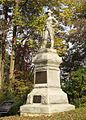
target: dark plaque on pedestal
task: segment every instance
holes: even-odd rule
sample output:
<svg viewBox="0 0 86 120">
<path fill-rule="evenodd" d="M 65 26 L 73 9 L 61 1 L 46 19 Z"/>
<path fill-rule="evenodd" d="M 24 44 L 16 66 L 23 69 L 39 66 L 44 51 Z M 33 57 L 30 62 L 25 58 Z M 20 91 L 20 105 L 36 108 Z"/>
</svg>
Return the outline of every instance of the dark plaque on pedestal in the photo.
<svg viewBox="0 0 86 120">
<path fill-rule="evenodd" d="M 41 72 L 36 72 L 36 79 L 35 84 L 38 84 L 47 83 L 47 71 L 39 71 Z"/>
<path fill-rule="evenodd" d="M 39 95 L 34 95 L 33 98 L 33 103 L 41 103 L 41 96 Z"/>
</svg>

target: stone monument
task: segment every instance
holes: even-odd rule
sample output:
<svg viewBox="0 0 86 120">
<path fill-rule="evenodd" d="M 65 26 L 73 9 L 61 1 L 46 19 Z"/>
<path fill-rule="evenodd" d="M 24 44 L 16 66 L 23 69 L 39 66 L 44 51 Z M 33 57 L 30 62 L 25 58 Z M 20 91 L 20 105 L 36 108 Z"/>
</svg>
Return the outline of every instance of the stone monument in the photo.
<svg viewBox="0 0 86 120">
<path fill-rule="evenodd" d="M 20 114 L 24 116 L 33 115 L 51 114 L 51 113 L 67 111 L 75 109 L 75 106 L 72 105 L 68 103 L 67 93 L 66 95 L 66 93 L 62 91 L 60 84 L 60 71 L 59 66 L 62 61 L 61 57 L 59 57 L 55 49 L 53 49 L 54 42 L 53 38 L 54 40 L 53 34 L 51 34 L 52 38 L 51 43 L 51 48 L 46 48 L 46 44 L 42 47 L 41 48 L 33 59 L 33 62 L 35 66 L 34 71 L 34 89 L 28 94 L 26 104 L 20 107 Z M 50 33 L 49 32 L 47 36 L 48 38 L 48 36 Z M 50 28 L 49 27 L 48 31 L 48 33 Z M 45 40 L 46 42 L 46 39 Z"/>
<path fill-rule="evenodd" d="M 43 35 L 44 41 L 42 46 L 40 47 L 42 48 L 46 48 L 46 46 L 48 38 L 50 38 L 51 42 L 51 48 L 55 47 L 54 46 L 54 33 L 55 35 L 54 28 L 57 27 L 58 27 L 58 22 L 54 16 L 52 16 L 52 11 L 50 10 L 48 10 L 47 15 L 48 13 L 48 18 L 47 18 L 45 26 L 43 30 Z"/>
</svg>

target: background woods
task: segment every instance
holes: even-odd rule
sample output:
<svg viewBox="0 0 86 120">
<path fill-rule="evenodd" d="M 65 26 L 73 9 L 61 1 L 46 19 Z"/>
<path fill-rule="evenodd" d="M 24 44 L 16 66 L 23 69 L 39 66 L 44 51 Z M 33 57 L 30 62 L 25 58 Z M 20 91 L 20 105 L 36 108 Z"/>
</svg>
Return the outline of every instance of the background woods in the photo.
<svg viewBox="0 0 86 120">
<path fill-rule="evenodd" d="M 43 32 L 43 28 L 45 24 L 45 20 L 47 19 L 47 15 L 44 13 L 48 10 L 46 9 L 50 9 L 53 11 L 54 15 L 59 22 L 59 30 L 56 29 L 55 40 L 55 48 L 56 48 L 59 55 L 63 57 L 63 62 L 61 65 L 61 76 L 62 86 L 64 90 L 68 92 L 70 102 L 74 103 L 77 106 L 85 105 L 86 101 L 86 68 L 86 14 L 86 2 L 83 0 L 84 1 L 71 0 L 73 1 L 65 0 L 34 0 L 0 0 L 0 88 L 2 92 L 0 95 L 0 101 L 11 99 L 15 101 L 16 100 L 17 107 L 24 102 L 26 97 L 27 93 L 29 93 L 33 87 L 33 72 L 34 66 L 32 62 L 32 58 L 36 53 L 40 47 L 43 41 L 42 32 Z M 49 40 L 48 43 L 48 47 L 50 43 L 50 41 Z M 15 113 L 16 109 L 14 112 Z"/>
</svg>

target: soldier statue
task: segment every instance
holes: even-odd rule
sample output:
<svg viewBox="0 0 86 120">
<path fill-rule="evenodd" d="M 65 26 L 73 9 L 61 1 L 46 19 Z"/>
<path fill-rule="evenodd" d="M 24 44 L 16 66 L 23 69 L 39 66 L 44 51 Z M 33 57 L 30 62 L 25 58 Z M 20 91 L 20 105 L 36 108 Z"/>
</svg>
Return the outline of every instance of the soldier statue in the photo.
<svg viewBox="0 0 86 120">
<path fill-rule="evenodd" d="M 50 10 L 48 10 L 47 14 L 48 12 L 48 18 L 46 20 L 45 28 L 43 30 L 43 40 L 44 38 L 43 45 L 42 44 L 41 48 L 46 48 L 48 38 L 50 38 L 51 44 L 51 48 L 55 47 L 54 46 L 54 39 L 55 33 L 54 30 L 56 25 L 58 28 L 58 22 L 54 16 L 52 16 L 52 11 Z"/>
</svg>

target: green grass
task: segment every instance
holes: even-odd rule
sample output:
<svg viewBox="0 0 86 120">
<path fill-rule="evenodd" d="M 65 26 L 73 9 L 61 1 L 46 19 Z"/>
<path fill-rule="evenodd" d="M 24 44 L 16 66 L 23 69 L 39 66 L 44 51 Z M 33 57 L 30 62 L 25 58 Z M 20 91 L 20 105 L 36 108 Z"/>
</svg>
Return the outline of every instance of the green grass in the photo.
<svg viewBox="0 0 86 120">
<path fill-rule="evenodd" d="M 66 112 L 52 114 L 51 116 L 46 116 L 32 117 L 26 117 L 14 116 L 4 117 L 0 117 L 0 120 L 86 120 L 86 107 L 82 108 L 79 108 L 75 110 Z"/>
</svg>

